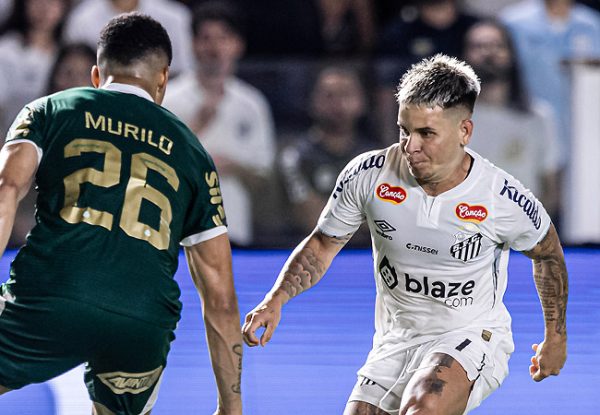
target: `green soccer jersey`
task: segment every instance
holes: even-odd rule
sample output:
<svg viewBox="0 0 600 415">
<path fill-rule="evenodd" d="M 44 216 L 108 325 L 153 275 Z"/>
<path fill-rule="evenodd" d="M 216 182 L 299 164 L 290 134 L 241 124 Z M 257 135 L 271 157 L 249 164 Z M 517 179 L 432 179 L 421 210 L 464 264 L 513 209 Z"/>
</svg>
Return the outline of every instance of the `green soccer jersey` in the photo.
<svg viewBox="0 0 600 415">
<path fill-rule="evenodd" d="M 151 101 L 141 89 L 118 84 L 109 89 L 76 88 L 42 98 L 25 107 L 13 124 L 6 141 L 27 140 L 35 144 L 41 157 L 36 179 L 38 194 L 35 226 L 11 266 L 9 286 L 15 296 L 28 294 L 66 297 L 166 327 L 174 327 L 180 313 L 179 288 L 173 277 L 177 268 L 180 243 L 190 245 L 213 237 L 225 231 L 225 217 L 217 174 L 212 160 L 189 129 L 169 111 Z"/>
</svg>

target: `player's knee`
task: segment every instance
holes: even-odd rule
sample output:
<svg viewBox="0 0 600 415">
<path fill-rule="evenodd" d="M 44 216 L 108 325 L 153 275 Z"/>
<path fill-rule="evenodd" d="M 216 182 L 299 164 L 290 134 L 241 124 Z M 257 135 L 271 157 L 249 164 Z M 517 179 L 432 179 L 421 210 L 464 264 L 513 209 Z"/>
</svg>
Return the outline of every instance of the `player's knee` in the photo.
<svg viewBox="0 0 600 415">
<path fill-rule="evenodd" d="M 431 395 L 423 395 L 419 397 L 413 397 L 409 399 L 407 403 L 402 406 L 399 413 L 402 415 L 449 415 L 444 412 L 441 407 L 440 403 L 438 399 Z"/>
</svg>

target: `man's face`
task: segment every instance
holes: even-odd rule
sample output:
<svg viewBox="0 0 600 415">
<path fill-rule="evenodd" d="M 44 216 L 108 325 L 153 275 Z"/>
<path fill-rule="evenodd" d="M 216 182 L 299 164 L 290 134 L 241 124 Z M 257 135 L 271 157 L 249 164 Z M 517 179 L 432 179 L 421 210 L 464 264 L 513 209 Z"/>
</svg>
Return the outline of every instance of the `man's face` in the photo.
<svg viewBox="0 0 600 415">
<path fill-rule="evenodd" d="M 507 80 L 513 63 L 507 40 L 501 30 L 493 25 L 486 24 L 476 26 L 469 31 L 466 36 L 465 59 L 473 68 L 483 81 Z"/>
<path fill-rule="evenodd" d="M 321 75 L 318 79 L 312 99 L 312 108 L 315 118 L 322 123 L 349 126 L 353 126 L 359 118 L 363 115 L 365 107 L 365 102 L 364 93 L 358 79 L 350 74 L 338 72 L 329 72 Z"/>
<path fill-rule="evenodd" d="M 439 107 L 431 108 L 402 103 L 399 110 L 398 123 L 400 130 L 400 141 L 404 156 L 407 160 L 410 172 L 421 184 L 441 182 L 455 172 L 464 157 L 464 146 L 469 142 L 472 130 L 472 126 L 467 109 L 462 107 L 446 109 Z"/>
<path fill-rule="evenodd" d="M 215 20 L 207 20 L 200 24 L 198 31 L 193 38 L 195 54 L 199 64 L 201 71 L 213 75 L 228 75 L 232 74 L 235 68 L 235 63 L 240 57 L 243 51 L 243 43 L 240 37 L 223 22 Z"/>
</svg>

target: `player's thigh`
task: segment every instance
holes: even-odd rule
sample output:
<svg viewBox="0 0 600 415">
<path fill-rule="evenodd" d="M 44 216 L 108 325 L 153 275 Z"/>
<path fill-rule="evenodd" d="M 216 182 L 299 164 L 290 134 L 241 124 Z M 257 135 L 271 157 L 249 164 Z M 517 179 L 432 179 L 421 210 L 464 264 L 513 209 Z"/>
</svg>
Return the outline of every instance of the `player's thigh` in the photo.
<svg viewBox="0 0 600 415">
<path fill-rule="evenodd" d="M 156 401 L 171 342 L 174 338 L 172 330 L 153 325 L 136 319 L 109 313 L 103 326 L 110 326 L 111 337 L 107 342 L 102 353 L 90 359 L 86 366 L 85 379 L 92 402 L 100 404 L 96 407 L 121 414 L 144 414 L 149 412 Z M 104 411 L 98 413 L 104 415 Z"/>
<path fill-rule="evenodd" d="M 402 397 L 400 409 L 400 415 L 409 414 L 413 411 L 422 411 L 418 413 L 452 415 L 461 415 L 465 410 L 474 381 L 469 380 L 466 370 L 462 366 L 454 357 L 444 353 L 432 353 L 425 357 L 408 383 Z"/>
<path fill-rule="evenodd" d="M 376 406 L 367 402 L 361 401 L 349 401 L 346 406 L 343 415 L 390 415 L 389 413 L 384 411 Z"/>
<path fill-rule="evenodd" d="M 70 303 L 66 300 L 34 296 L 23 296 L 15 299 L 11 296 L 1 298 L 0 311 L 0 384 L 3 388 L 0 392 L 21 388 L 29 384 L 47 381 L 75 367 L 84 362 L 84 354 L 88 347 L 86 336 L 81 336 L 81 320 L 82 310 L 72 308 Z"/>
</svg>

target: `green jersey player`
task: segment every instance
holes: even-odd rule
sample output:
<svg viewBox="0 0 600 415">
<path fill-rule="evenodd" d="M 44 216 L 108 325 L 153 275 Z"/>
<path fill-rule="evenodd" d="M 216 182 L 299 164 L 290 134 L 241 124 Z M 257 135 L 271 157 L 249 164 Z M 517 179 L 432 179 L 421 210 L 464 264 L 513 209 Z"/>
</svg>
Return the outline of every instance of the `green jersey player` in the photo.
<svg viewBox="0 0 600 415">
<path fill-rule="evenodd" d="M 218 387 L 219 401 L 216 414 L 241 414 L 240 384 L 242 347 L 237 304 L 232 277 L 230 249 L 218 177 L 213 162 L 190 130 L 172 114 L 160 106 L 165 92 L 172 53 L 169 37 L 161 25 L 147 16 L 135 13 L 117 16 L 104 27 L 98 45 L 97 66 L 92 67 L 93 88 L 72 89 L 39 99 L 24 108 L 13 124 L 0 155 L 0 249 L 5 249 L 19 202 L 35 178 L 38 190 L 36 225 L 11 265 L 10 278 L 2 287 L 0 302 L 0 393 L 52 378 L 82 363 L 86 364 L 85 380 L 96 414 L 149 414 L 155 401 L 173 334 L 180 315 L 179 288 L 173 277 L 178 265 L 179 246 L 183 244 L 191 274 L 202 298 L 208 343 Z"/>
</svg>

